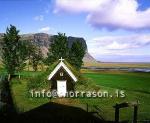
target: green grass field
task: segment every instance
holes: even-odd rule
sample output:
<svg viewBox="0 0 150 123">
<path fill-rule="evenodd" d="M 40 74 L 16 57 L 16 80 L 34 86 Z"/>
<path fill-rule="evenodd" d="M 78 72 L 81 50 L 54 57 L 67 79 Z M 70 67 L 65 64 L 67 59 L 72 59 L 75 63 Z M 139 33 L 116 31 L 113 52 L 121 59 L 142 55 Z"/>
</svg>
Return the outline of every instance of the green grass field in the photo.
<svg viewBox="0 0 150 123">
<path fill-rule="evenodd" d="M 92 78 L 96 84 L 101 86 L 115 88 L 127 90 L 131 91 L 135 91 L 139 92 L 148 93 L 150 94 L 150 74 L 148 73 L 126 73 L 128 72 L 124 73 L 104 73 L 106 72 L 102 73 L 103 72 L 99 73 L 85 73 L 84 75 L 88 78 Z"/>
<path fill-rule="evenodd" d="M 140 103 L 139 108 L 139 112 L 138 116 L 139 120 L 141 120 L 150 119 L 150 88 L 149 90 L 150 84 L 150 78 L 149 73 L 130 73 L 124 72 L 126 73 L 118 72 L 106 71 L 108 72 L 92 73 L 85 73 L 84 76 L 85 76 L 92 79 L 95 83 L 101 87 L 101 89 L 110 91 L 111 92 L 115 92 L 116 89 L 120 89 L 125 91 L 126 97 L 124 98 L 108 98 L 94 99 L 82 100 L 80 101 L 91 103 L 91 105 L 93 104 L 98 105 L 104 110 L 104 114 L 103 114 L 106 119 L 113 120 L 114 116 L 114 110 L 112 107 L 115 103 L 128 102 L 132 102 L 138 100 L 139 100 Z M 133 110 L 130 110 L 133 108 L 122 109 L 121 118 L 122 120 L 129 119 L 131 120 Z"/>
<path fill-rule="evenodd" d="M 108 71 L 104 72 L 97 72 L 95 73 L 91 71 L 89 72 L 83 73 L 84 76 L 93 80 L 92 81 L 102 89 L 102 90 L 106 90 L 110 92 L 110 93 L 114 93 L 116 89 L 120 89 L 125 91 L 126 97 L 124 98 L 80 98 L 72 99 L 67 103 L 69 99 L 67 99 L 63 102 L 64 101 L 60 102 L 60 100 L 59 103 L 64 103 L 68 105 L 72 105 L 80 107 L 86 109 L 86 104 L 88 103 L 90 107 L 89 110 L 94 110 L 93 105 L 96 105 L 102 109 L 101 114 L 105 119 L 110 120 L 114 120 L 114 110 L 112 106 L 116 104 L 116 103 L 127 102 L 132 102 L 138 100 L 139 100 L 140 103 L 139 108 L 139 112 L 138 116 L 139 120 L 141 120 L 150 119 L 150 91 L 149 86 L 150 88 L 150 77 L 148 73 L 137 73 L 117 72 Z M 15 104 L 19 111 L 26 111 L 32 109 L 45 103 L 49 101 L 51 101 L 58 102 L 58 100 L 57 99 L 37 98 L 29 98 L 27 95 L 27 89 L 26 87 L 27 79 L 22 79 L 21 81 L 17 79 L 12 83 L 12 92 L 14 99 Z M 133 107 L 129 108 L 128 108 L 121 110 L 121 120 L 131 120 L 132 118 Z M 25 72 L 21 74 L 24 74 L 26 77 L 29 73 L 30 76 L 35 76 L 39 74 L 40 73 Z"/>
<path fill-rule="evenodd" d="M 135 73 L 131 72 L 113 71 L 96 71 L 82 70 L 82 75 L 91 80 L 93 80 L 91 82 L 97 86 L 99 86 L 101 90 L 106 90 L 110 92 L 111 93 L 113 93 L 117 90 L 115 89 L 124 90 L 126 95 L 125 98 L 80 98 L 60 100 L 58 99 L 38 98 L 33 98 L 29 97 L 27 93 L 28 93 L 27 87 L 28 77 L 31 77 L 36 76 L 40 74 L 40 72 L 29 72 L 25 71 L 20 74 L 22 75 L 20 81 L 18 78 L 14 79 L 13 80 L 11 84 L 12 93 L 15 104 L 19 112 L 24 112 L 32 109 L 46 103 L 50 101 L 53 101 L 58 103 L 62 103 L 67 105 L 71 105 L 79 107 L 86 109 L 86 104 L 90 105 L 89 110 L 91 111 L 95 110 L 92 105 L 96 105 L 101 108 L 101 110 L 100 114 L 107 120 L 114 120 L 114 110 L 113 106 L 117 103 L 128 102 L 133 102 L 139 100 L 140 103 L 139 106 L 138 120 L 143 120 L 150 119 L 150 74 L 148 73 Z M 120 119 L 123 120 L 131 120 L 133 115 L 133 107 L 122 109 L 121 110 Z M 1 69 L 0 73 L 4 72 L 5 71 Z M 90 88 L 93 89 L 93 87 Z"/>
</svg>

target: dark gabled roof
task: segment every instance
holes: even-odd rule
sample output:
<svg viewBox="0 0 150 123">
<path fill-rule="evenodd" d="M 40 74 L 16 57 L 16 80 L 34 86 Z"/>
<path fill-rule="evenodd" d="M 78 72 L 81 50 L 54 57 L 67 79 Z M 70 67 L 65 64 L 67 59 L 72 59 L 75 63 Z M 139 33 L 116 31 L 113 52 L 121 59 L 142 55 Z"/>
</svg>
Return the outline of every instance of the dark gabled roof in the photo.
<svg viewBox="0 0 150 123">
<path fill-rule="evenodd" d="M 57 72 L 60 68 L 63 68 L 70 76 L 74 81 L 75 83 L 77 80 L 77 79 L 75 75 L 65 62 L 61 61 L 60 61 L 54 69 L 53 69 L 48 77 L 48 80 L 51 80 L 52 78 Z"/>
<path fill-rule="evenodd" d="M 73 73 L 77 79 L 80 77 L 80 72 L 76 70 L 76 68 L 72 66 L 68 61 L 67 63 L 67 60 L 62 61 L 64 62 L 64 63 L 71 71 Z M 50 65 L 45 74 L 48 76 L 55 68 L 59 63 L 61 61 L 58 60 L 56 61 L 51 65 Z"/>
</svg>

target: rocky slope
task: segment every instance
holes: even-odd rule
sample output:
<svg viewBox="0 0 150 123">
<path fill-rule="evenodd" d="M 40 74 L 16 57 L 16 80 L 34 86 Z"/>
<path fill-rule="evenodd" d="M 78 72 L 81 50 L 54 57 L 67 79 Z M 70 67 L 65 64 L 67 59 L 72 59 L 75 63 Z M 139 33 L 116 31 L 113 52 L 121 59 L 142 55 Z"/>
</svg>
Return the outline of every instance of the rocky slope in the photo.
<svg viewBox="0 0 150 123">
<path fill-rule="evenodd" d="M 34 34 L 25 34 L 21 35 L 21 37 L 23 40 L 27 40 L 32 42 L 36 45 L 40 46 L 44 55 L 45 57 L 48 51 L 48 48 L 52 42 L 52 40 L 54 36 L 55 35 L 51 35 L 44 33 L 36 33 Z M 88 52 L 88 50 L 86 42 L 84 39 L 85 38 L 73 37 L 70 36 L 67 38 L 68 42 L 68 46 L 71 47 L 73 43 L 74 42 L 76 41 L 80 41 L 82 44 L 86 49 L 86 53 L 83 59 L 84 62 L 96 62 L 96 61 Z M 3 33 L 0 33 L 0 40 L 3 35 Z"/>
</svg>

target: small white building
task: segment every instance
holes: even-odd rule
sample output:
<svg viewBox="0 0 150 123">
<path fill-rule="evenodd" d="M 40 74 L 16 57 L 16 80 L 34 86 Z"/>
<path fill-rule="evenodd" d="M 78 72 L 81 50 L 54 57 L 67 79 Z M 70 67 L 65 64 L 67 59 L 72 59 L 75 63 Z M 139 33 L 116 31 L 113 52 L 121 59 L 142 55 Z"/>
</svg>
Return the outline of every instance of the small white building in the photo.
<svg viewBox="0 0 150 123">
<path fill-rule="evenodd" d="M 50 74 L 48 77 L 48 80 L 51 80 L 51 90 L 57 90 L 57 93 L 59 97 L 65 97 L 66 93 L 67 92 L 72 91 L 74 90 L 74 86 L 77 81 L 77 79 L 73 72 L 71 71 L 63 61 L 65 60 L 61 58 L 60 60 L 59 58 L 60 61 L 54 69 Z"/>
</svg>

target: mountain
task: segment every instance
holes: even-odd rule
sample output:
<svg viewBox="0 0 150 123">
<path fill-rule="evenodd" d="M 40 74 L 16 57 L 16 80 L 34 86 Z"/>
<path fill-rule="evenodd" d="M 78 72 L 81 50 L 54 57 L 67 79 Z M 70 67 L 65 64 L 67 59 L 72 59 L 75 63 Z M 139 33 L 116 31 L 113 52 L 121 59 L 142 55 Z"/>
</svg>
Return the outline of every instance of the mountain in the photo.
<svg viewBox="0 0 150 123">
<path fill-rule="evenodd" d="M 50 45 L 51 44 L 53 39 L 55 35 L 52 35 L 44 33 L 36 33 L 34 34 L 25 34 L 21 35 L 21 39 L 24 40 L 30 41 L 34 44 L 41 47 L 42 52 L 44 56 L 46 56 L 48 51 L 48 49 Z M 97 62 L 88 52 L 88 50 L 86 42 L 84 38 L 80 37 L 75 37 L 69 36 L 68 38 L 67 36 L 68 44 L 69 49 L 72 46 L 73 42 L 78 41 L 82 43 L 82 44 L 86 49 L 86 53 L 83 59 L 84 62 Z M 0 39 L 2 38 L 3 34 L 4 33 L 0 33 Z"/>
</svg>

